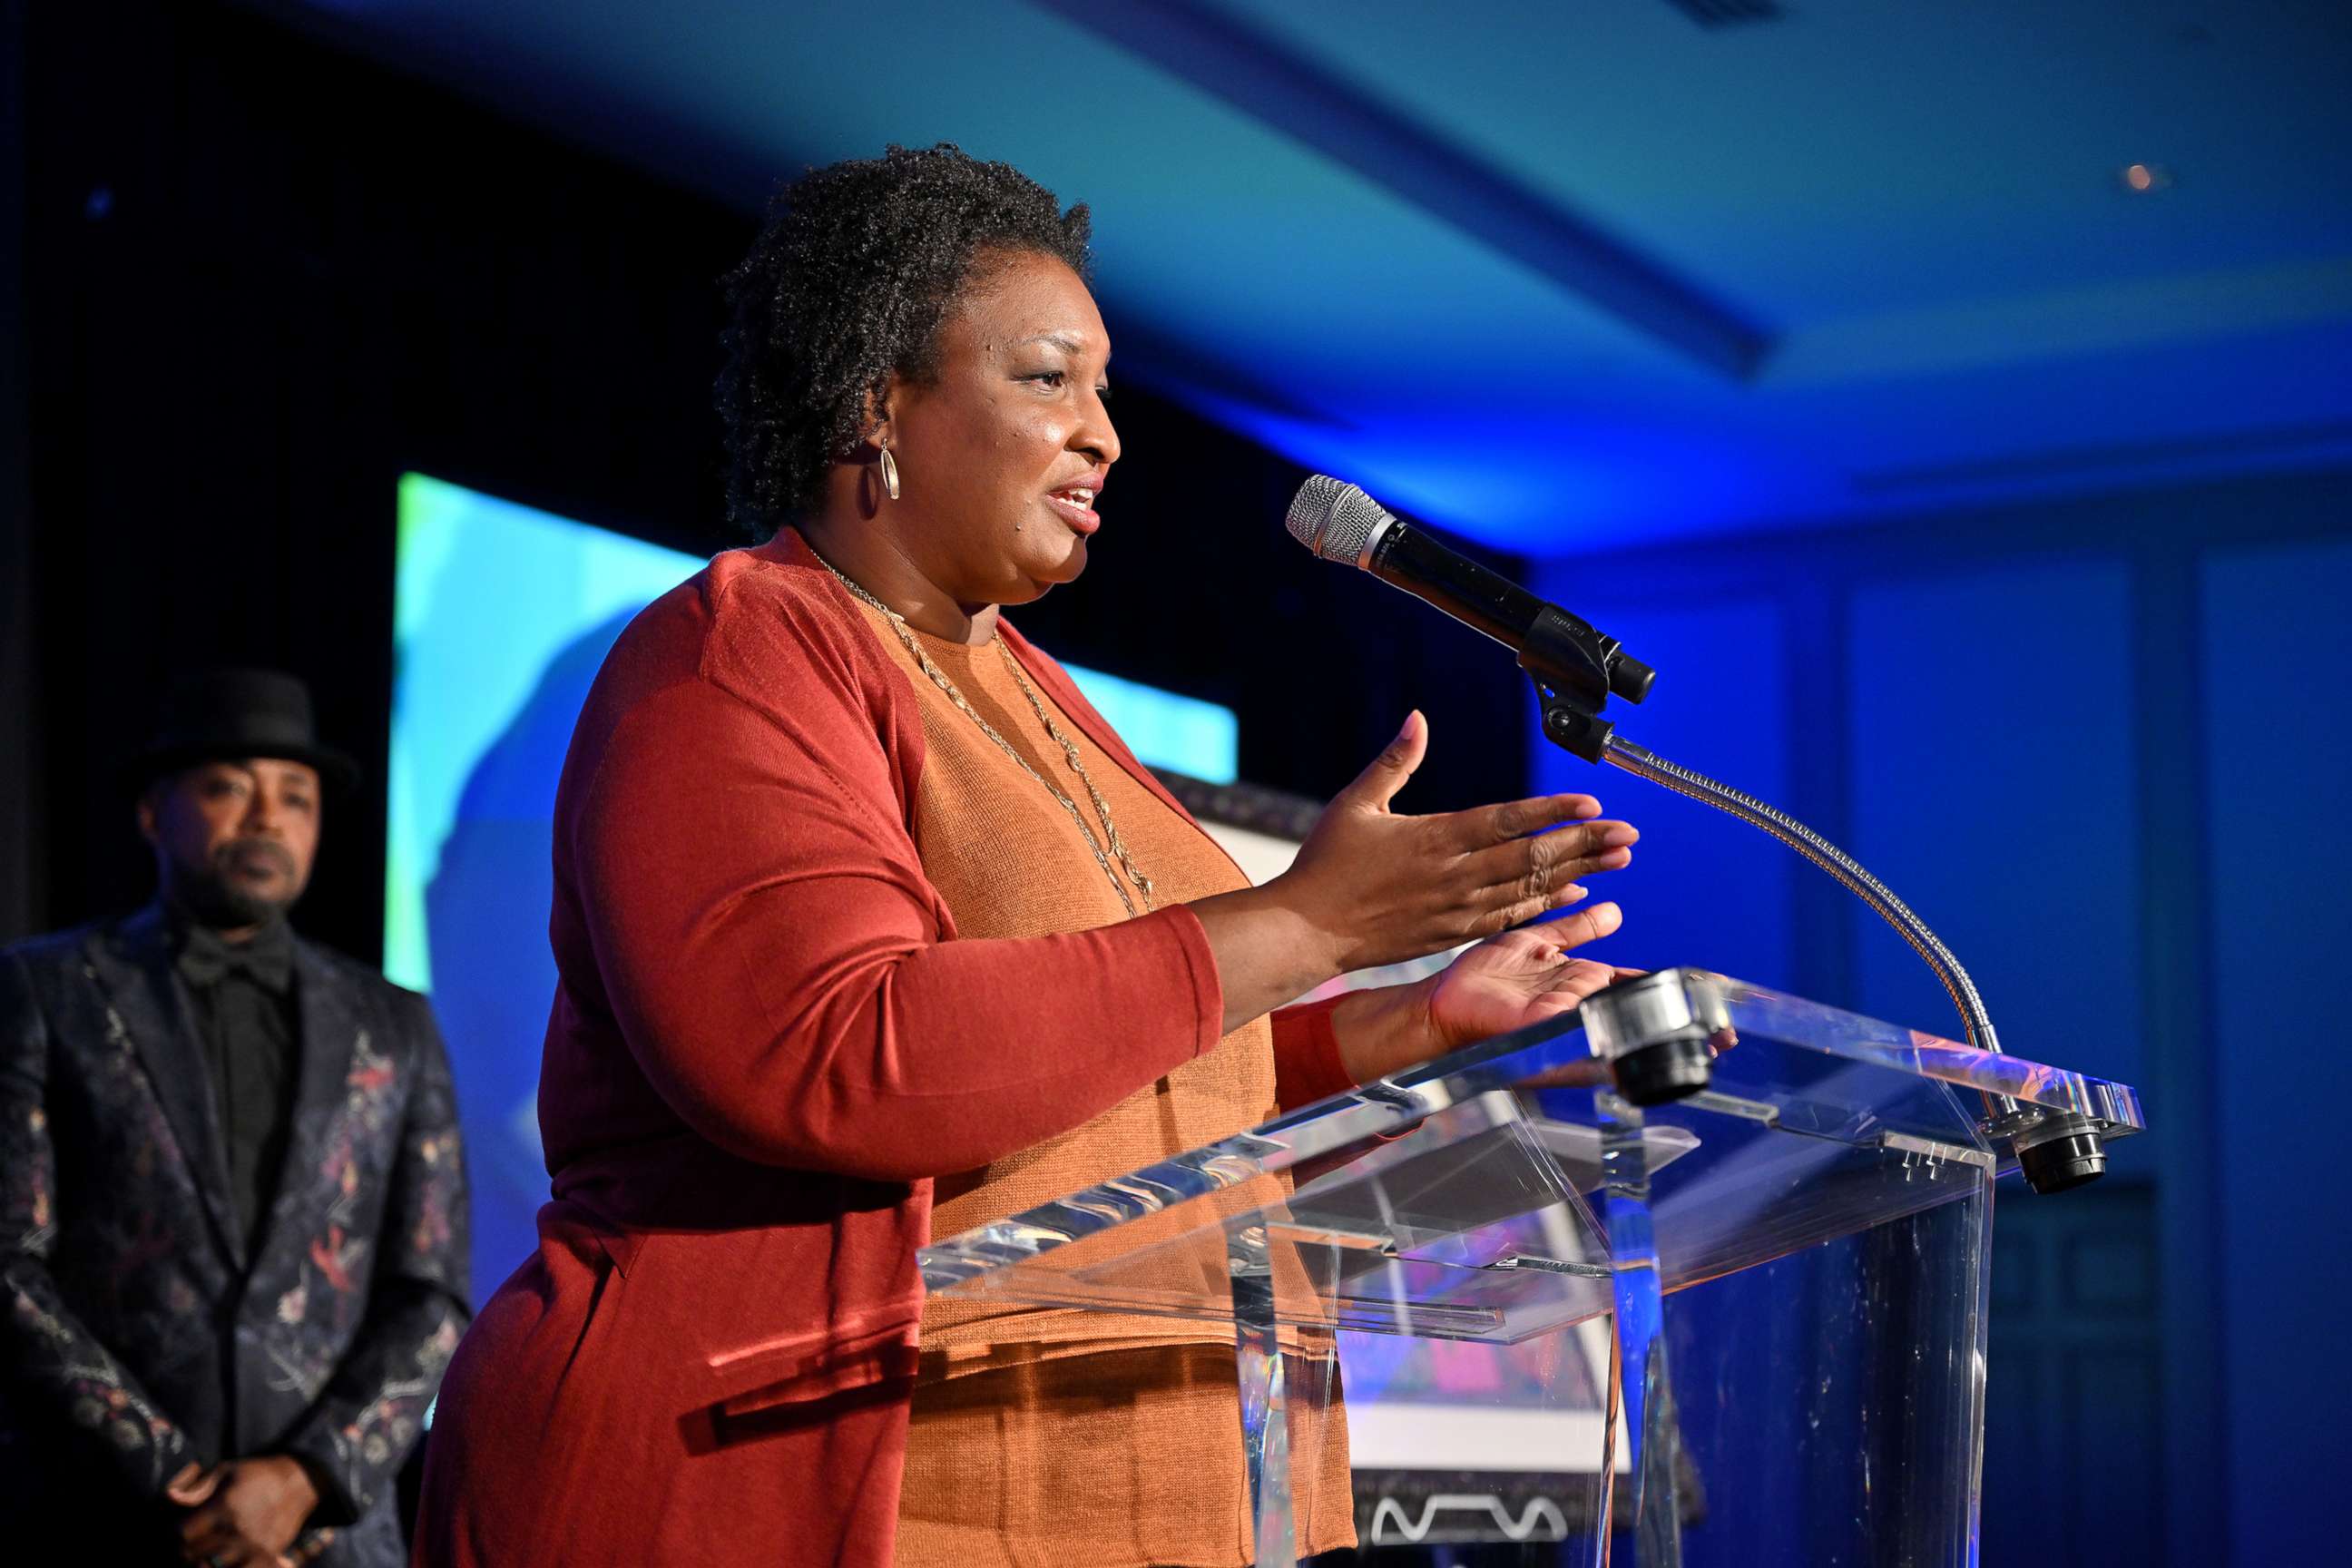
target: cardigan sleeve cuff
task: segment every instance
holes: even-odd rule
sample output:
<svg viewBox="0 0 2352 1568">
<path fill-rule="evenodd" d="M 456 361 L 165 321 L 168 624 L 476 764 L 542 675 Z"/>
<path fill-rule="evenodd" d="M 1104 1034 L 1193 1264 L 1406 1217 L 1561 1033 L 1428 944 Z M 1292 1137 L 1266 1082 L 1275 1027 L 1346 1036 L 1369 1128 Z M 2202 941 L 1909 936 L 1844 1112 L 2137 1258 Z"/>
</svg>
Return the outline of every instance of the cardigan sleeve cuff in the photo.
<svg viewBox="0 0 2352 1568">
<path fill-rule="evenodd" d="M 1344 1068 L 1330 1014 L 1349 994 L 1345 994 L 1278 1010 L 1272 1015 L 1278 1106 L 1286 1112 L 1358 1087 Z"/>
<path fill-rule="evenodd" d="M 1189 982 L 1192 1004 L 1193 1057 L 1202 1056 L 1213 1048 L 1223 1035 L 1222 980 L 1201 919 L 1189 907 L 1179 904 L 1143 917 L 1147 920 L 1164 920 L 1176 940 Z"/>
</svg>

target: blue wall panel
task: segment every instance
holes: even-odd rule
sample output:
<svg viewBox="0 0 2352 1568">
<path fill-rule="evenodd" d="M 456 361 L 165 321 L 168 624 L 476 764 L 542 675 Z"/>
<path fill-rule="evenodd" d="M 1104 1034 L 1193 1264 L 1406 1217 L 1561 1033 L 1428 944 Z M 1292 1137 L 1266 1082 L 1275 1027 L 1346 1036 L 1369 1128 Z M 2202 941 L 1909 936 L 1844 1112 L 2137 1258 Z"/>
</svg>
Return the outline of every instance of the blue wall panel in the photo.
<svg viewBox="0 0 2352 1568">
<path fill-rule="evenodd" d="M 2341 542 L 2215 556 L 2203 572 L 2204 732 L 2210 738 L 2208 786 L 2214 1050 L 2222 1237 L 2211 1266 L 2223 1280 L 2225 1397 L 2232 1563 L 2340 1561 L 2343 1533 L 2341 1486 L 2344 1425 L 2352 1414 L 2352 1363 L 2342 1347 L 2341 1310 L 2352 1293 L 2352 1256 L 2342 1229 L 2342 1117 L 2352 1101 L 2352 1059 L 2339 1028 L 2352 872 L 2351 779 L 2352 546 Z"/>
<path fill-rule="evenodd" d="M 1625 928 L 1606 950 L 1612 962 L 1646 968 L 1689 963 L 1782 988 L 1796 987 L 1795 944 L 1790 927 L 1790 877 L 1810 872 L 1776 843 L 1746 826 L 1611 768 L 1592 766 L 1540 739 L 1529 743 L 1537 790 L 1580 790 L 1599 796 L 1608 816 L 1633 821 L 1643 832 L 1632 868 L 1594 880 L 1594 898 L 1619 901 L 1626 915 Z M 1622 736 L 1653 751 L 1775 802 L 1785 801 L 1790 781 L 1784 612 L 1775 604 L 1747 599 L 1685 610 L 1609 610 L 1604 629 L 1661 671 L 1651 699 L 1640 708 L 1612 708 Z M 1572 605 L 1580 596 L 1564 573 L 1562 582 L 1535 584 L 1536 591 Z"/>
<path fill-rule="evenodd" d="M 2141 1081 L 2137 852 L 2133 742 L 2129 574 L 2120 561 L 2035 563 L 1939 578 L 1861 584 L 1853 593 L 1849 617 L 1852 850 L 1941 935 L 1976 978 L 2007 1050 L 2134 1084 Z M 1958 1029 L 1953 1006 L 1911 950 L 1857 903 L 1852 915 L 1858 1010 L 1947 1035 Z M 2126 1170 L 2146 1155 L 2118 1154 Z"/>
</svg>

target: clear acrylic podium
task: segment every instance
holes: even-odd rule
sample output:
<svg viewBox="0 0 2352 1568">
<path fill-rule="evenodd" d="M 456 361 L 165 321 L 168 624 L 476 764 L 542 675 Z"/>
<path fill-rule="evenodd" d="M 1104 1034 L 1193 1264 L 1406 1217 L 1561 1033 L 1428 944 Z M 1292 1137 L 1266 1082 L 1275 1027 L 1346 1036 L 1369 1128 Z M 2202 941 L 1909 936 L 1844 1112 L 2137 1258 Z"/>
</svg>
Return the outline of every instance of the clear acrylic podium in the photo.
<svg viewBox="0 0 2352 1568">
<path fill-rule="evenodd" d="M 1985 1380 L 1992 1185 L 2038 1121 L 2079 1117 L 2111 1139 L 2143 1127 L 2133 1090 L 1685 969 L 1655 977 L 1642 1020 L 1612 1016 L 1597 998 L 1585 1016 L 1503 1037 L 923 1250 L 922 1275 L 934 1298 L 1186 1321 L 1234 1337 L 1255 1562 L 1266 1568 L 1296 1561 L 1290 1445 L 1304 1409 L 1345 1409 L 1358 1466 L 1424 1472 L 1432 1483 L 1408 1500 L 1355 1515 L 1365 1543 L 1467 1538 L 1531 1542 L 1522 1562 L 1641 1563 L 1962 1564 L 1974 1563 Z M 1706 1087 L 1665 1105 L 1635 1108 L 1596 1050 L 1655 1022 L 1663 986 L 1667 1012 L 1701 1025 L 1714 1056 Z"/>
</svg>

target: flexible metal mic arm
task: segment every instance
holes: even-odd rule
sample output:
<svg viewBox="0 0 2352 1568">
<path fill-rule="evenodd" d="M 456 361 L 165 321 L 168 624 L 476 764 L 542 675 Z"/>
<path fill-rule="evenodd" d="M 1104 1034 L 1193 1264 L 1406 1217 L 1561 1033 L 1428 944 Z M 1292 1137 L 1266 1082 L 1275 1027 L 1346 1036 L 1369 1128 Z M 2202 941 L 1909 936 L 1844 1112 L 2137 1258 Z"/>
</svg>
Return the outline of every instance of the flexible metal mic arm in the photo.
<svg viewBox="0 0 2352 1568">
<path fill-rule="evenodd" d="M 1901 935 L 1941 982 L 1960 1016 L 1968 1042 L 1978 1049 L 1999 1053 L 1998 1036 L 1976 985 L 1956 956 L 1910 908 L 1853 858 L 1791 816 L 1760 800 L 1622 739 L 1583 702 L 1538 678 L 1546 735 L 1574 753 L 1599 761 L 1726 813 L 1771 836 L 1832 877 Z M 2101 1131 L 2082 1116 L 2026 1106 L 2006 1096 L 1987 1095 L 1987 1136 L 2009 1139 L 2026 1178 L 2036 1193 L 2056 1192 L 2103 1175 L 2105 1161 Z"/>
<path fill-rule="evenodd" d="M 1960 1016 L 1969 1044 L 1991 1053 L 2000 1051 L 1996 1032 L 1975 984 L 1954 954 L 1908 906 L 1849 855 L 1797 819 L 1761 800 L 1665 759 L 1615 735 L 1613 723 L 1598 716 L 1604 696 L 1549 679 L 1544 671 L 1529 668 L 1542 704 L 1546 737 L 1585 760 L 1606 763 L 1724 812 L 1767 833 L 1822 868 L 1878 914 L 1922 957 L 1948 992 Z M 1523 668 L 1534 661 L 1523 657 Z"/>
<path fill-rule="evenodd" d="M 1949 994 L 1962 1020 L 1969 1044 L 1985 1051 L 1999 1052 L 1997 1035 L 1976 986 L 1958 959 L 1913 910 L 1852 857 L 1801 822 L 1767 803 L 1675 763 L 1613 735 L 1605 744 L 1602 762 L 1741 819 L 1775 837 L 1832 876 L 1886 921 L 1924 960 Z"/>
</svg>

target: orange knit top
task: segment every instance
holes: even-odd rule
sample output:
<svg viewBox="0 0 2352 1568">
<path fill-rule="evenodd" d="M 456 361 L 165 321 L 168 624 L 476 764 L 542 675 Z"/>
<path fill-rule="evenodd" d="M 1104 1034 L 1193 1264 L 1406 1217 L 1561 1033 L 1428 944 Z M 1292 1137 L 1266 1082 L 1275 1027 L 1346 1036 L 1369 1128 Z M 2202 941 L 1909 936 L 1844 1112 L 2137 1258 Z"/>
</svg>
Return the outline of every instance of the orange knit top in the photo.
<svg viewBox="0 0 2352 1568">
<path fill-rule="evenodd" d="M 1084 1562 L 1095 1568 L 1242 1568 L 1253 1560 L 1231 1334 L 1213 1325 L 1161 1318 L 927 1302 L 901 1497 L 896 1562 L 903 1568 L 973 1568 Z M 914 837 L 926 877 L 941 893 L 963 938 L 1013 938 L 1093 929 L 1129 919 L 1126 906 L 1065 808 L 925 674 L 880 612 L 861 605 L 881 644 L 904 668 L 918 695 L 927 752 L 914 808 Z M 1083 1125 L 983 1168 L 937 1181 L 930 1233 L 950 1237 L 1258 1124 L 1277 1110 L 1272 1028 L 1263 1016 Z M 1089 740 L 1032 676 L 1029 685 L 1062 732 L 1075 744 L 1160 908 L 1247 886 L 1224 851 Z M 1353 1544 L 1347 1448 L 1327 1339 L 1309 1339 L 1294 1360 L 1293 1493 L 1302 1553 Z M 1041 722 L 997 642 L 974 647 L 914 632 L 925 651 L 997 733 L 1076 804 L 1099 843 L 1106 837 L 1087 787 Z"/>
</svg>

